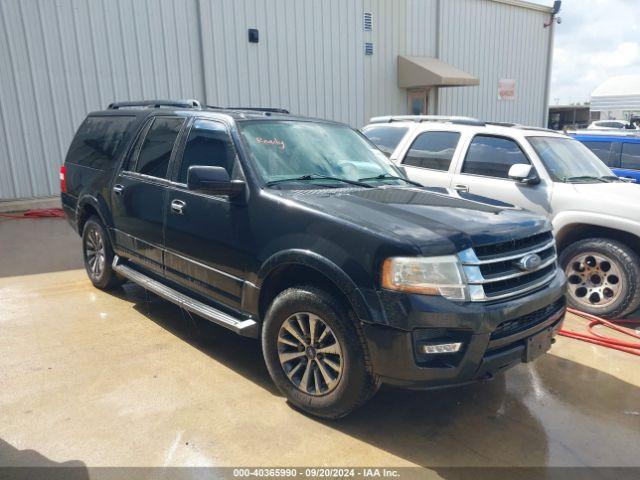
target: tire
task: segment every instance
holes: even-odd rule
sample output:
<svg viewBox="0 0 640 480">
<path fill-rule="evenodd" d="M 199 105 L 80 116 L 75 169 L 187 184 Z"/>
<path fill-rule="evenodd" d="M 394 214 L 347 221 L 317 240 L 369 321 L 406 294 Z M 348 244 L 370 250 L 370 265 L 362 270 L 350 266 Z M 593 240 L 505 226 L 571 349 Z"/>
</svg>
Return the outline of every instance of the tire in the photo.
<svg viewBox="0 0 640 480">
<path fill-rule="evenodd" d="M 114 253 L 108 236 L 104 227 L 97 216 L 92 216 L 86 222 L 83 229 L 82 238 L 82 246 L 84 265 L 89 278 L 95 287 L 105 290 L 112 289 L 124 283 L 124 279 L 118 276 L 112 269 L 112 262 L 114 257 Z"/>
<path fill-rule="evenodd" d="M 287 289 L 279 294 L 268 308 L 262 330 L 262 348 L 267 368 L 275 384 L 292 405 L 315 416 L 327 419 L 335 419 L 345 416 L 369 400 L 378 390 L 379 382 L 372 370 L 363 340 L 358 330 L 354 314 L 340 302 L 327 293 L 314 287 L 305 286 Z M 306 340 L 307 347 L 300 354 L 301 340 Z M 308 371 L 306 389 L 302 386 L 306 371 Z M 316 328 L 315 336 L 311 331 L 312 322 Z M 284 360 L 287 355 L 297 357 L 290 360 Z"/>
<path fill-rule="evenodd" d="M 568 302 L 570 306 L 588 313 L 610 319 L 620 318 L 636 310 L 640 304 L 640 257 L 630 248 L 621 242 L 605 238 L 588 238 L 569 245 L 561 253 L 559 261 L 568 278 Z"/>
</svg>

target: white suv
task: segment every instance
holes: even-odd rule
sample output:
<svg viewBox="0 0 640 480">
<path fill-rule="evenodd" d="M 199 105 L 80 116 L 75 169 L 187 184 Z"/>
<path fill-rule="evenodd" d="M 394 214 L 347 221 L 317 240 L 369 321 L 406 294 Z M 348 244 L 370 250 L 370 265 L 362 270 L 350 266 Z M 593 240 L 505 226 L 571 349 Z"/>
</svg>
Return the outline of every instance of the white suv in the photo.
<svg viewBox="0 0 640 480">
<path fill-rule="evenodd" d="M 626 121 L 616 120 L 602 120 L 598 121 L 594 121 L 586 128 L 588 129 L 611 130 L 632 129 L 636 129 L 633 125 Z"/>
<path fill-rule="evenodd" d="M 431 187 L 443 187 L 455 190 L 461 195 L 477 195 L 491 198 L 549 216 L 553 224 L 561 263 L 569 282 L 569 304 L 586 312 L 610 318 L 620 317 L 634 311 L 640 304 L 640 185 L 624 182 L 613 174 L 606 165 L 581 143 L 557 132 L 509 124 L 490 124 L 466 117 L 400 116 L 375 118 L 361 131 L 396 163 L 405 168 L 410 179 Z"/>
</svg>

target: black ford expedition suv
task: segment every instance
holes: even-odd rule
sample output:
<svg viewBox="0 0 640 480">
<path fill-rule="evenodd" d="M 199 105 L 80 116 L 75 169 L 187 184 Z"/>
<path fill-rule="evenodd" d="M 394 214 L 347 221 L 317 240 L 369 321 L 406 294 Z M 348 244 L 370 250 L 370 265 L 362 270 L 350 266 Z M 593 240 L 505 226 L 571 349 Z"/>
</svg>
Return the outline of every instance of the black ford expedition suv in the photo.
<svg viewBox="0 0 640 480">
<path fill-rule="evenodd" d="M 565 279 L 558 267 L 550 224 L 543 218 L 514 209 L 423 188 L 406 179 L 363 135 L 340 123 L 290 116 L 283 111 L 203 108 L 196 102 L 155 102 L 114 103 L 106 110 L 90 114 L 78 130 L 61 171 L 62 203 L 70 224 L 81 234 L 86 270 L 95 287 L 108 289 L 128 279 L 189 311 L 243 335 L 261 339 L 266 364 L 274 382 L 293 405 L 324 418 L 344 416 L 371 397 L 382 382 L 421 389 L 485 379 L 519 362 L 530 361 L 548 350 L 565 314 Z"/>
</svg>

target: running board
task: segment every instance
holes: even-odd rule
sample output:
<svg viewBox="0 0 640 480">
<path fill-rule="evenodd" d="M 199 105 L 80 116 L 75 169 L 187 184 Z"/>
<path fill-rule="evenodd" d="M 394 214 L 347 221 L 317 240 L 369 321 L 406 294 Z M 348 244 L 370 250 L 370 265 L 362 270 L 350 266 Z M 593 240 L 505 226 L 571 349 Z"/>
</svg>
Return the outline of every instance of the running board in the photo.
<svg viewBox="0 0 640 480">
<path fill-rule="evenodd" d="M 212 322 L 227 328 L 241 335 L 254 338 L 258 338 L 258 325 L 256 321 L 251 319 L 240 319 L 226 313 L 175 290 L 152 278 L 122 263 L 119 257 L 116 254 L 113 261 L 112 268 L 117 273 L 168 301 L 172 302 L 180 307 L 204 318 Z"/>
</svg>

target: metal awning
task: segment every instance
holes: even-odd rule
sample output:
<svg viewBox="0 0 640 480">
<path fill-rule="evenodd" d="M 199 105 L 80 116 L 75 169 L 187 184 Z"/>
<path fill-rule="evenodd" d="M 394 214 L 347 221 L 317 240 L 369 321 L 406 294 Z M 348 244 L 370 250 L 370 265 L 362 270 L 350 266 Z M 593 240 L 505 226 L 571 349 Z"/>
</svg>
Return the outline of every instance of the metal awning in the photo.
<svg viewBox="0 0 640 480">
<path fill-rule="evenodd" d="M 468 86 L 479 85 L 479 79 L 459 69 L 436 58 L 430 57 L 422 57 L 398 55 L 398 86 L 401 88 L 410 88 L 436 86 Z"/>
</svg>

